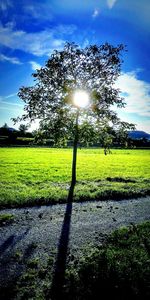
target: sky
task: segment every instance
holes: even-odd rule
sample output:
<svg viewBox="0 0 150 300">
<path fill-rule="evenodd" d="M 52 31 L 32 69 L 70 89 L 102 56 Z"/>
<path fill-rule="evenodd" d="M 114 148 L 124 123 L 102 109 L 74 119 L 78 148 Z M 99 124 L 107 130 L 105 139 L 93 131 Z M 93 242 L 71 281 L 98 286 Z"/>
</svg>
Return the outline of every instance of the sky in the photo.
<svg viewBox="0 0 150 300">
<path fill-rule="evenodd" d="M 81 47 L 84 47 L 93 44 L 101 45 L 107 42 L 116 46 L 122 43 L 126 45 L 127 51 L 123 53 L 123 62 L 121 74 L 115 85 L 120 88 L 127 104 L 125 108 L 117 110 L 119 116 L 122 120 L 136 124 L 136 129 L 145 131 L 150 133 L 150 61 L 149 57 L 150 53 L 150 0 L 0 0 L 0 127 L 6 123 L 11 127 L 18 128 L 20 124 L 14 125 L 10 119 L 22 115 L 23 111 L 24 103 L 18 98 L 17 94 L 21 86 L 29 86 L 34 84 L 32 74 L 35 70 L 44 66 L 54 49 L 61 50 L 66 42 L 74 42 Z M 31 126 L 31 130 L 37 128 L 38 121 Z"/>
</svg>

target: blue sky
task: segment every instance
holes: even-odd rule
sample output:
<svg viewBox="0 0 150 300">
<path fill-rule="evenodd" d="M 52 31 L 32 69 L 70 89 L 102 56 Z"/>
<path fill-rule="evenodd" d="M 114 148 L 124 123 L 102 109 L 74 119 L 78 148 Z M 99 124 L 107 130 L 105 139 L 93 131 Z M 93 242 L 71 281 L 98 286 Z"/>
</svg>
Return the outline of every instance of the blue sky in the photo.
<svg viewBox="0 0 150 300">
<path fill-rule="evenodd" d="M 123 54 L 124 62 L 122 66 L 122 73 L 116 84 L 122 91 L 127 103 L 126 108 L 117 111 L 119 115 L 123 120 L 137 124 L 137 129 L 146 131 L 150 133 L 150 61 L 149 57 L 150 53 L 150 0 L 43 0 L 0 0 L 0 95 L 0 127 L 6 122 L 10 126 L 14 126 L 10 118 L 23 114 L 23 103 L 17 96 L 19 88 L 23 85 L 27 86 L 33 84 L 33 80 L 31 75 L 34 70 L 44 65 L 46 61 L 54 49 L 61 49 L 66 41 L 74 41 L 82 47 L 92 44 L 104 44 L 106 41 L 115 45 L 122 43 L 126 45 L 128 51 Z M 32 130 L 36 127 L 38 123 L 32 124 Z"/>
</svg>

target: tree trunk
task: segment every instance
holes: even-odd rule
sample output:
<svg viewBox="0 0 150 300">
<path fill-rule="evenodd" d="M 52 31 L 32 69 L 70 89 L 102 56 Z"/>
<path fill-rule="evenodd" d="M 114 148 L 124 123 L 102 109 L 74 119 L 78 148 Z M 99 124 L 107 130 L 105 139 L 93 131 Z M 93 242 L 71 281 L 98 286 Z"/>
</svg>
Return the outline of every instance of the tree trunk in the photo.
<svg viewBox="0 0 150 300">
<path fill-rule="evenodd" d="M 79 109 L 77 109 L 76 121 L 75 130 L 74 142 L 73 149 L 73 153 L 72 168 L 72 179 L 71 184 L 73 187 L 76 183 L 76 170 L 77 154 L 78 138 L 78 121 L 79 113 Z"/>
</svg>

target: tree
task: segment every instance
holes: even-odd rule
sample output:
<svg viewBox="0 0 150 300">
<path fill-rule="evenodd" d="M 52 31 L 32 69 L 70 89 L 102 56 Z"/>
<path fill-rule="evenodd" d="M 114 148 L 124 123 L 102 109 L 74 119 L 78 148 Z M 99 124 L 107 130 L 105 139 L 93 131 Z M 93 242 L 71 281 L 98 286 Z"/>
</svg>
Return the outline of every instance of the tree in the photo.
<svg viewBox="0 0 150 300">
<path fill-rule="evenodd" d="M 5 124 L 1 127 L 7 129 L 9 128 L 7 124 L 8 123 L 3 123 Z"/>
<path fill-rule="evenodd" d="M 114 136 L 114 130 L 110 129 L 112 128 L 105 126 L 107 127 L 102 128 L 101 133 L 99 137 L 100 142 L 104 149 L 104 154 L 106 155 L 111 153 L 110 148 L 113 142 Z"/>
<path fill-rule="evenodd" d="M 129 135 L 128 134 L 129 130 L 134 130 L 136 125 L 125 122 L 121 121 L 123 122 L 119 122 L 118 127 L 117 125 L 114 131 L 114 139 L 115 143 L 121 147 L 123 147 L 127 148 L 128 146 L 129 139 Z"/>
<path fill-rule="evenodd" d="M 125 47 L 121 44 L 116 47 L 107 43 L 103 45 L 91 45 L 83 49 L 73 43 L 66 43 L 62 51 L 55 50 L 52 54 L 50 58 L 43 67 L 32 74 L 35 80 L 35 85 L 28 87 L 21 87 L 18 94 L 25 103 L 24 109 L 25 113 L 21 118 L 13 119 L 17 121 L 29 119 L 31 121 L 37 118 L 41 120 L 41 127 L 47 127 L 55 140 L 63 139 L 68 136 L 74 137 L 72 172 L 72 184 L 74 185 L 76 181 L 76 169 L 77 147 L 81 135 L 80 129 L 86 123 L 90 127 L 98 128 L 110 124 L 118 124 L 120 121 L 116 113 L 111 108 L 114 103 L 119 107 L 124 107 L 124 100 L 120 95 L 120 90 L 116 88 L 114 84 L 120 74 L 122 61 L 121 54 Z M 73 95 L 76 90 L 82 90 L 87 92 L 90 98 L 90 104 L 85 108 L 73 104 Z"/>
<path fill-rule="evenodd" d="M 34 133 L 34 137 L 33 144 L 42 145 L 46 144 L 45 143 L 43 134 L 40 130 L 39 128 L 39 130 L 35 130 Z"/>
<path fill-rule="evenodd" d="M 0 129 L 0 135 L 4 136 L 8 136 L 9 132 L 9 128 L 7 124 L 8 123 L 4 123 L 4 124 Z"/>
<path fill-rule="evenodd" d="M 19 130 L 22 136 L 23 135 L 24 136 L 29 127 L 29 126 L 24 124 L 20 124 L 19 129 Z"/>
</svg>

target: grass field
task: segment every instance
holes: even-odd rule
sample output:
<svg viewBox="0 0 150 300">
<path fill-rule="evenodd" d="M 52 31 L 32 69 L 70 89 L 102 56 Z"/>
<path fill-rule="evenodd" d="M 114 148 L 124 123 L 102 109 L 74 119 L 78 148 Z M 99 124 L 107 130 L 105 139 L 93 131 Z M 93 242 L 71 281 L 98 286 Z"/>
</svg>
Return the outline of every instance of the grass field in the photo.
<svg viewBox="0 0 150 300">
<path fill-rule="evenodd" d="M 98 295 L 103 299 L 130 299 L 139 300 L 141 299 L 148 300 L 150 296 L 150 222 L 146 222 L 138 225 L 132 225 L 115 230 L 112 234 L 106 237 L 104 243 L 98 246 L 92 246 L 88 243 L 82 251 L 79 257 L 75 255 L 68 255 L 67 265 L 65 275 L 65 283 L 63 286 L 61 297 L 58 299 L 75 300 L 89 300 L 98 299 Z M 46 266 L 41 266 L 39 257 L 29 257 L 26 262 L 26 268 L 16 281 L 14 280 L 12 284 L 9 288 L 4 286 L 1 290 L 2 299 L 39 299 L 43 300 L 50 299 L 56 299 L 50 297 L 53 272 L 53 266 L 54 262 L 52 256 L 49 256 Z M 23 253 L 17 251 L 13 258 L 17 263 L 23 261 Z M 37 246 L 32 244 L 33 249 Z"/>
<path fill-rule="evenodd" d="M 63 297 L 66 299 L 78 300 L 85 299 L 83 300 L 98 299 L 96 295 L 102 296 L 102 299 L 136 299 L 138 300 L 143 299 L 148 300 L 150 296 L 150 266 L 149 262 L 150 256 L 150 222 L 146 222 L 142 224 L 121 228 L 115 231 L 109 236 L 107 241 L 101 246 L 97 248 L 85 249 L 85 256 L 78 261 L 70 262 L 70 269 L 67 270 L 67 280 Z"/>
<path fill-rule="evenodd" d="M 71 177 L 72 149 L 32 148 L 0 148 L 0 174 L 1 178 L 0 195 L 0 206 L 4 207 L 21 206 L 28 205 L 66 202 Z M 77 161 L 77 184 L 75 188 L 74 200 L 78 201 L 102 199 L 119 199 L 146 195 L 150 194 L 150 150 L 112 150 L 112 154 L 105 156 L 102 149 L 79 149 Z"/>
</svg>

